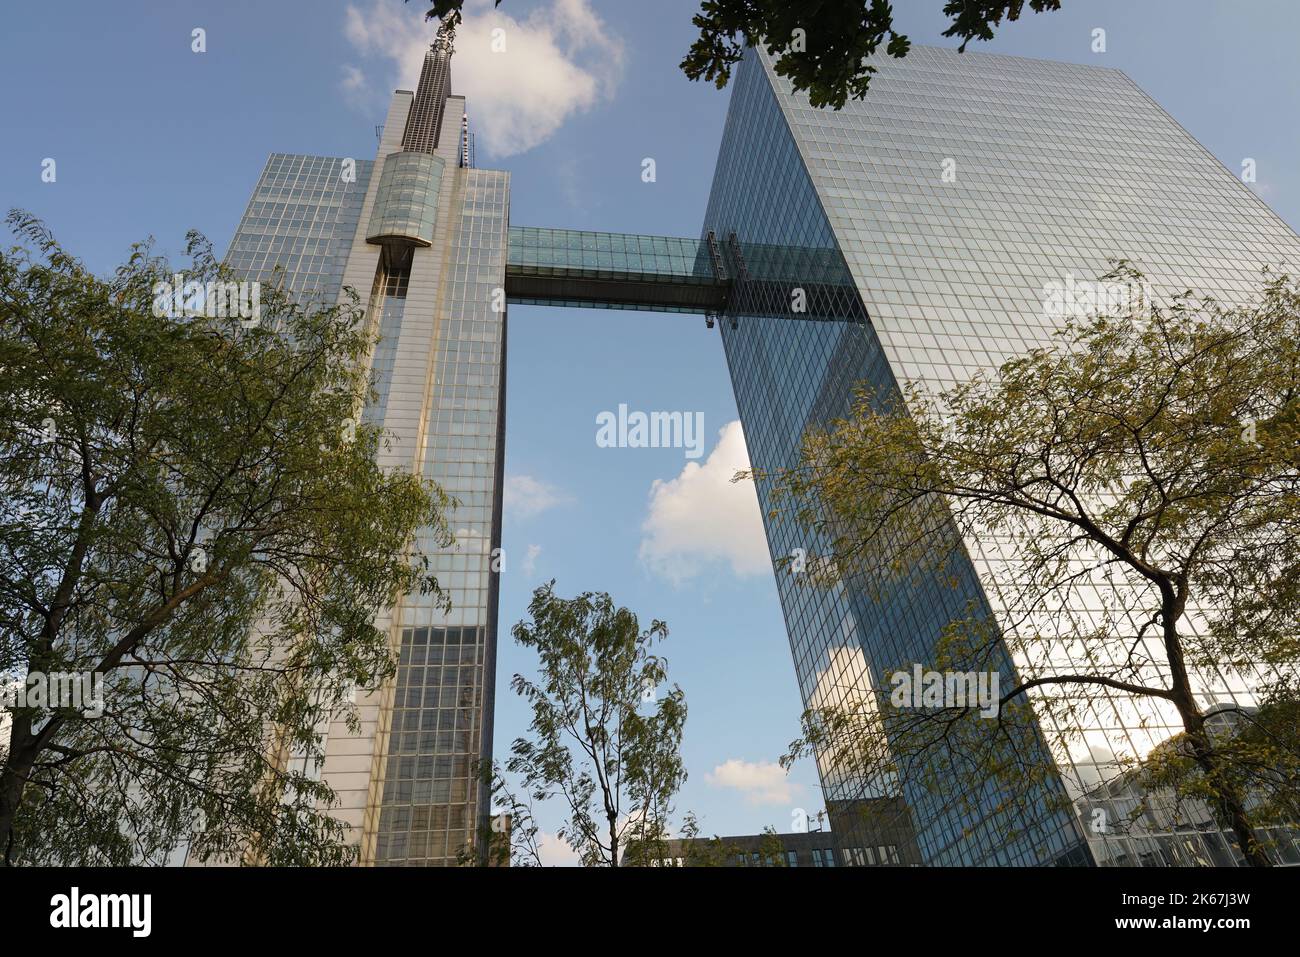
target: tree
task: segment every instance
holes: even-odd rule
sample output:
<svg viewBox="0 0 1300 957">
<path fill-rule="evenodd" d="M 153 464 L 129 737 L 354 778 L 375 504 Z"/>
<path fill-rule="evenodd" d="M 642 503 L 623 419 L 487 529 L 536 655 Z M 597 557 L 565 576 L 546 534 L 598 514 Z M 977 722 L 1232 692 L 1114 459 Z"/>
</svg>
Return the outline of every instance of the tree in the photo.
<svg viewBox="0 0 1300 957">
<path fill-rule="evenodd" d="M 763 828 L 759 848 L 761 866 L 772 867 L 784 867 L 789 866 L 786 856 L 785 847 L 775 827 L 768 825 Z"/>
<path fill-rule="evenodd" d="M 891 600 L 920 578 L 960 586 L 970 541 L 1003 558 L 984 560 L 989 606 L 973 602 L 935 638 L 936 669 L 998 668 L 1004 647 L 1028 673 L 1001 690 L 997 720 L 981 720 L 973 707 L 911 708 L 892 700 L 882 676 L 905 662 L 873 662 L 880 686 L 860 700 L 810 710 L 789 756 L 816 753 L 865 788 L 905 777 L 939 790 L 955 788 L 949 762 L 967 759 L 969 773 L 1000 777 L 1012 796 L 1032 793 L 1026 780 L 1050 772 L 1033 739 L 1032 711 L 1057 752 L 1077 743 L 1090 709 L 1113 709 L 1135 735 L 1159 718 L 1182 731 L 1131 759 L 1129 773 L 1207 805 L 1253 866 L 1271 860 L 1255 829 L 1282 820 L 1296 823 L 1297 750 L 1294 684 L 1300 645 L 1300 291 L 1288 277 L 1266 274 L 1257 298 L 1235 307 L 1186 292 L 1133 316 L 1115 311 L 1070 322 L 1056 343 L 1005 363 L 999 371 L 936 393 L 911 383 L 892 393 L 861 387 L 850 416 L 806 435 L 798 467 L 774 474 L 780 513 L 828 543 L 820 582 L 850 583 L 873 601 Z M 1215 730 L 1201 696 L 1218 674 L 1273 689 L 1264 708 L 1215 707 L 1236 730 Z M 1123 261 L 1103 280 L 1143 289 L 1143 275 Z"/>
<path fill-rule="evenodd" d="M 274 288 L 263 288 L 252 316 L 220 318 L 226 275 L 202 237 L 191 233 L 183 302 L 163 292 L 174 281 L 173 268 L 141 244 L 110 278 L 98 278 L 59 246 L 39 221 L 15 211 L 7 220 L 24 242 L 0 256 L 0 675 L 15 677 L 24 695 L 11 706 L 11 736 L 0 752 L 0 847 L 6 864 L 157 862 L 182 841 L 196 858 L 271 864 L 336 864 L 351 859 L 342 826 L 325 812 L 334 793 L 287 759 L 322 757 L 317 725 L 349 711 L 353 686 L 372 687 L 393 672 L 388 637 L 373 625 L 375 613 L 407 593 L 442 595 L 412 537 L 419 528 L 435 545 L 450 541 L 442 515 L 450 503 L 437 488 L 415 476 L 375 466 L 382 430 L 356 421 L 370 392 L 363 359 L 370 346 L 357 305 L 304 309 Z M 25 695 L 54 676 L 102 677 L 103 700 L 82 708 Z"/>
<path fill-rule="evenodd" d="M 679 66 L 690 80 L 709 80 L 722 89 L 748 46 L 765 45 L 775 57 L 776 74 L 790 78 L 796 92 L 808 91 L 812 106 L 841 109 L 849 98 L 863 99 L 877 69 L 864 61 L 883 46 L 888 55 L 899 59 L 907 54 L 911 41 L 894 29 L 892 6 L 885 0 L 824 0 L 815 4 L 784 0 L 705 0 L 691 22 L 700 32 Z M 962 52 L 972 39 L 991 40 L 1003 20 L 1017 21 L 1025 6 L 1025 0 L 946 0 L 942 12 L 952 20 L 943 36 L 960 38 Z M 461 21 L 462 0 L 434 0 L 425 19 L 439 19 L 453 27 Z M 1060 10 L 1060 0 L 1029 0 L 1028 7 L 1035 12 Z"/>
<path fill-rule="evenodd" d="M 584 866 L 620 866 L 620 849 L 633 846 L 645 860 L 659 855 L 674 797 L 687 777 L 679 751 L 686 715 L 685 695 L 677 685 L 665 690 L 667 660 L 651 653 L 654 644 L 668 636 L 667 624 L 657 620 L 641 631 L 637 616 L 626 608 L 616 607 L 608 594 L 587 592 L 569 600 L 556 596 L 553 581 L 536 589 L 529 607 L 529 619 L 519 622 L 511 632 L 518 644 L 536 650 L 541 668 L 537 682 L 515 674 L 510 685 L 531 706 L 530 738 L 515 739 L 506 766 L 537 803 L 559 795 L 567 809 L 567 820 L 557 834 L 575 850 Z"/>
<path fill-rule="evenodd" d="M 1256 820 L 1290 824 L 1300 820 L 1300 689 L 1293 682 L 1276 685 L 1265 694 L 1258 711 L 1245 714 L 1236 733 L 1221 738 L 1220 747 L 1229 753 L 1224 763 L 1238 790 L 1252 798 L 1252 814 Z M 1180 774 L 1176 774 L 1173 784 L 1174 790 L 1188 790 L 1195 794 L 1201 782 L 1194 766 L 1184 758 Z"/>
<path fill-rule="evenodd" d="M 680 838 L 684 843 L 683 867 L 730 867 L 739 853 L 738 846 L 725 844 L 721 838 L 716 834 L 709 838 L 700 838 L 701 830 L 698 817 L 693 811 L 689 811 L 684 815 L 680 831 Z"/>
<path fill-rule="evenodd" d="M 478 847 L 467 847 L 458 852 L 458 862 L 461 866 L 520 867 L 543 867 L 538 837 L 540 829 L 535 819 L 530 796 L 513 788 L 503 771 L 495 762 L 481 761 L 478 765 L 478 775 L 491 793 L 493 812 L 481 829 Z"/>
</svg>

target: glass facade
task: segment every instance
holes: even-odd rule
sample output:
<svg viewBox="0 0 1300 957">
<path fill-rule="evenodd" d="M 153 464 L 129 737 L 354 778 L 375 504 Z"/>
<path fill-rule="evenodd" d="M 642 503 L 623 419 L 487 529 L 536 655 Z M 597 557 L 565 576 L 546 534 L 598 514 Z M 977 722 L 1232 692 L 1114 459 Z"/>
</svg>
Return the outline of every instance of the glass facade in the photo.
<svg viewBox="0 0 1300 957">
<path fill-rule="evenodd" d="M 278 153 L 270 155 L 229 247 L 224 261 L 241 277 L 270 284 L 276 280 L 278 266 L 287 290 L 301 301 L 333 305 L 338 298 L 346 265 L 374 163 L 360 160 L 349 166 L 343 158 Z"/>
<path fill-rule="evenodd" d="M 751 460 L 758 467 L 771 468 L 796 462 L 804 430 L 847 413 L 853 387 L 863 379 L 884 388 L 894 384 L 892 369 L 853 285 L 835 285 L 828 313 L 842 318 L 815 322 L 791 321 L 789 300 L 753 302 L 773 292 L 761 286 L 739 301 L 721 331 Z M 885 681 L 874 669 L 903 660 L 927 660 L 940 627 L 981 594 L 970 570 L 958 589 L 921 581 L 875 605 L 843 587 L 810 587 L 795 575 L 778 574 L 778 584 L 802 697 L 809 707 L 841 705 Z M 808 250 L 805 260 L 840 264 L 822 272 L 833 275 L 845 269 L 832 227 L 766 76 L 750 54 L 736 80 L 704 228 L 737 236 L 736 249 L 770 247 Z M 887 798 L 901 790 L 903 816 L 910 812 L 912 820 L 891 820 L 894 825 L 913 832 L 924 861 L 936 864 L 1046 863 L 1069 854 L 1081 841 L 1069 820 L 1047 810 L 1047 798 L 1033 803 L 1038 817 L 1016 821 L 1017 839 L 1003 840 L 1013 828 L 995 811 L 1008 797 L 986 782 L 971 779 L 969 799 L 990 810 L 984 818 L 950 807 L 911 782 L 859 782 L 824 764 L 820 768 L 827 801 L 845 805 L 867 792 Z M 812 540 L 793 524 L 765 521 L 772 557 L 828 554 L 829 542 Z M 758 492 L 765 517 L 771 509 L 771 482 L 759 480 Z M 852 815 L 835 822 L 838 833 L 855 827 Z"/>
<path fill-rule="evenodd" d="M 512 273 L 546 275 L 558 273 L 568 276 L 631 278 L 674 283 L 699 283 L 712 286 L 716 281 L 705 241 L 684 238 L 528 227 L 511 227 L 509 231 L 509 264 Z"/>
<path fill-rule="evenodd" d="M 676 312 L 717 312 L 725 301 L 726 280 L 717 270 L 705 241 L 671 237 L 512 226 L 509 231 L 506 292 L 511 303 Z"/>
<path fill-rule="evenodd" d="M 504 295 L 509 199 L 509 174 L 469 168 L 463 146 L 463 98 L 448 94 L 450 41 L 441 35 L 426 59 L 418 92 L 396 92 L 390 114 L 403 138 L 385 137 L 375 162 L 283 154 L 271 156 L 228 252 L 227 262 L 239 275 L 268 282 L 279 276 L 302 301 L 331 305 L 341 300 L 344 284 L 369 293 L 366 321 L 379 337 L 369 361 L 376 396 L 363 412 L 365 421 L 382 426 L 389 440 L 378 455 L 381 467 L 405 469 L 435 481 L 458 503 L 446 516 L 456 541 L 440 548 L 431 529 L 419 530 L 416 539 L 452 606 L 446 612 L 428 596 L 406 595 L 376 623 L 388 629 L 397 659 L 396 676 L 386 687 L 360 690 L 357 733 L 338 718 L 322 720 L 325 761 L 304 771 L 325 777 L 340 798 L 334 811 L 353 831 L 362 864 L 455 865 L 472 853 L 489 809 L 487 791 L 476 771 L 491 752 L 503 457 L 506 314 Z"/>
<path fill-rule="evenodd" d="M 344 271 L 354 239 L 374 164 L 369 161 L 351 161 L 335 157 L 274 153 L 268 159 L 223 260 L 239 277 L 267 284 L 278 283 L 299 302 L 305 305 L 333 306 L 340 298 Z M 291 770 L 319 780 L 322 767 L 296 746 L 288 756 Z M 327 717 L 315 729 L 324 738 L 328 733 Z"/>
<path fill-rule="evenodd" d="M 367 241 L 394 240 L 408 240 L 422 246 L 429 246 L 433 243 L 437 218 L 437 203 L 445 162 L 441 157 L 417 152 L 398 152 L 385 158 L 367 234 Z"/>
<path fill-rule="evenodd" d="M 462 168 L 453 191 L 453 208 L 458 211 L 448 242 L 450 271 L 440 282 L 438 319 L 419 468 L 460 503 L 449 515 L 456 541 L 450 548 L 438 549 L 426 532 L 420 544 L 451 601 L 451 611 L 443 612 L 430 599 L 409 595 L 395 612 L 401 645 L 383 772 L 374 862 L 383 864 L 452 865 L 470 846 L 487 810 L 487 794 L 475 772 L 480 759 L 490 760 L 499 559 L 504 431 L 505 310 L 494 308 L 494 292 L 504 285 L 509 192 L 507 173 Z M 406 300 L 405 291 L 383 297 L 383 322 L 395 313 L 400 324 Z"/>
<path fill-rule="evenodd" d="M 506 291 L 510 302 L 535 304 L 718 314 L 728 309 L 791 317 L 792 296 L 797 291 L 801 298 L 796 318 L 842 318 L 858 301 L 851 276 L 837 251 L 780 244 L 745 243 L 742 247 L 734 233 L 726 236 L 708 233 L 700 239 L 511 226 L 509 232 Z"/>
<path fill-rule="evenodd" d="M 869 96 L 837 112 L 813 109 L 753 50 L 740 65 L 704 228 L 739 234 L 742 248 L 759 242 L 833 250 L 853 276 L 865 321 L 801 323 L 768 319 L 743 309 L 722 334 L 751 458 L 761 468 L 793 464 L 803 430 L 843 413 L 856 380 L 891 390 L 904 380 L 942 389 L 1047 341 L 1060 322 L 1044 305 L 1048 284 L 1093 281 L 1108 271 L 1110 259 L 1127 258 L 1144 270 L 1157 296 L 1185 288 L 1239 302 L 1256 290 L 1262 265 L 1292 270 L 1300 263 L 1300 238 L 1118 70 L 914 46 L 905 60 L 883 60 Z M 902 782 L 875 782 L 880 789 L 901 788 L 923 858 L 931 864 L 1089 863 L 1133 865 L 1232 861 L 1222 837 L 1205 819 L 1197 826 L 1152 823 L 1145 831 L 1109 835 L 1085 827 L 1085 816 L 1100 805 L 1117 814 L 1132 788 L 1119 767 L 1126 757 L 1146 755 L 1181 730 L 1173 712 L 1116 694 L 1076 709 L 1042 693 L 1033 699 L 1054 773 L 1037 794 L 1019 795 L 1011 841 L 998 794 L 983 781 L 957 781 L 965 800 L 945 803 Z M 803 699 L 810 707 L 835 703 L 884 685 L 878 670 L 924 661 L 943 623 L 969 614 L 967 603 L 1005 616 L 1001 683 L 1075 667 L 1068 639 L 1100 626 L 1106 614 L 1103 582 L 1085 583 L 1075 606 L 1018 626 L 1024 631 L 1058 635 L 1049 655 L 1031 656 L 1004 614 L 1015 586 L 1005 543 L 989 536 L 963 542 L 968 555 L 951 586 L 921 580 L 894 587 L 878 602 L 835 588 L 807 588 L 780 574 L 779 586 Z M 1197 673 L 1202 707 L 1252 701 L 1250 676 Z M 768 523 L 773 558 L 826 547 L 781 523 Z M 828 801 L 864 789 L 822 766 Z M 759 497 L 766 517 L 772 489 L 760 482 Z"/>
</svg>

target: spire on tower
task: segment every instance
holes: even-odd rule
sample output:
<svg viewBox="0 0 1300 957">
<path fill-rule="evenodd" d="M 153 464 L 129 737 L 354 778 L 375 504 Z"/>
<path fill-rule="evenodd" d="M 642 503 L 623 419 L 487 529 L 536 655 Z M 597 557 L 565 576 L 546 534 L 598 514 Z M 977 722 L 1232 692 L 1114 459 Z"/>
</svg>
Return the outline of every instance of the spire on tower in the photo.
<svg viewBox="0 0 1300 957">
<path fill-rule="evenodd" d="M 451 91 L 450 61 L 454 50 L 455 25 L 445 20 L 440 26 L 430 47 L 426 53 L 414 99 L 403 136 L 402 150 L 434 153 L 437 147 L 446 100 Z"/>
</svg>

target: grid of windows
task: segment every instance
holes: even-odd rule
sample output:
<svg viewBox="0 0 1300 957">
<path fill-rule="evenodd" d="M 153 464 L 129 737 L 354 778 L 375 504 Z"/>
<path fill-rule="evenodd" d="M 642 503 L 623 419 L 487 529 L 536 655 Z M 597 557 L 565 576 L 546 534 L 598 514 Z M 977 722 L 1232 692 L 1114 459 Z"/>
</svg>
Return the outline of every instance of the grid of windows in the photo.
<svg viewBox="0 0 1300 957">
<path fill-rule="evenodd" d="M 446 163 L 441 157 L 417 152 L 390 153 L 385 159 L 367 231 L 367 241 L 400 238 L 410 240 L 424 246 L 432 245 L 436 226 L 438 194 Z"/>
<path fill-rule="evenodd" d="M 754 51 L 741 64 L 705 228 L 738 230 L 743 241 L 804 243 L 839 250 L 871 319 L 855 327 L 766 321 L 746 314 L 722 331 L 752 461 L 767 468 L 792 463 L 803 428 L 841 413 L 850 382 L 863 378 L 882 388 L 903 380 L 944 388 L 1047 341 L 1059 323 L 1046 307 L 1047 284 L 1094 280 L 1108 270 L 1110 258 L 1127 258 L 1143 268 L 1157 296 L 1188 288 L 1234 303 L 1256 291 L 1262 266 L 1295 272 L 1300 265 L 1300 238 L 1122 73 L 1091 67 L 914 46 L 905 60 L 883 59 L 869 97 L 838 112 L 815 110 Z M 975 816 L 939 806 L 900 783 L 914 814 L 918 844 L 927 863 L 1040 863 L 1066 861 L 1131 864 L 1232 860 L 1222 839 L 1206 821 L 1181 827 L 1155 822 L 1144 836 L 1099 834 L 1082 826 L 1084 812 L 1109 800 L 1113 810 L 1128 796 L 1120 761 L 1152 752 L 1181 728 L 1172 711 L 1117 696 L 1077 710 L 1045 709 L 1046 693 L 1035 695 L 1061 782 L 1079 815 L 1042 814 L 1009 843 Z M 809 705 L 832 703 L 881 683 L 877 669 L 920 660 L 940 625 L 965 612 L 967 599 L 1001 612 L 1015 587 L 1007 542 L 984 536 L 965 543 L 973 559 L 952 589 L 911 582 L 878 604 L 858 595 L 779 584 L 802 694 Z M 1029 627 L 1062 639 L 1034 657 L 1008 628 L 1009 657 L 999 670 L 1033 677 L 1076 665 L 1068 638 L 1096 629 L 1108 615 L 1103 582 L 1079 588 L 1082 600 Z M 1207 671 L 1196 674 L 1202 705 L 1251 703 L 1250 677 Z M 818 547 L 776 524 L 767 531 L 773 556 Z M 821 768 L 830 798 L 845 783 Z M 759 483 L 765 514 L 770 489 Z"/>
<path fill-rule="evenodd" d="M 1262 266 L 1295 271 L 1300 261 L 1300 238 L 1122 72 L 1094 67 L 921 47 L 881 71 L 870 98 L 834 116 L 812 109 L 779 80 L 774 86 L 839 244 L 860 286 L 891 367 L 899 378 L 943 388 L 1048 340 L 1059 323 L 1044 306 L 1046 284 L 1093 280 L 1105 273 L 1111 258 L 1127 258 L 1143 268 L 1157 297 L 1186 289 L 1240 303 L 1256 291 Z M 1182 730 L 1171 705 L 1115 695 L 1092 703 L 1057 691 L 1036 693 L 1041 717 L 1060 746 L 1054 756 L 1084 821 L 1098 793 L 1124 777 L 1120 764 L 1127 757 L 1144 756 Z M 1105 581 L 1080 583 L 1074 603 L 1008 630 L 1018 667 L 1029 676 L 1089 667 L 1122 668 L 1123 660 L 1068 641 L 1117 620 Z M 1174 830 L 1196 830 L 1200 858 L 1231 863 L 1224 840 L 1209 824 L 1208 811 L 1199 822 L 1152 822 L 1135 837 L 1085 830 L 1098 863 L 1165 863 L 1188 838 Z M 994 608 L 1016 604 L 1012 543 L 984 536 L 967 543 Z M 1201 707 L 1251 703 L 1251 677 L 1208 669 L 1195 673 Z M 1146 649 L 1154 673 L 1163 653 L 1155 646 Z M 1199 612 L 1190 610 L 1189 630 L 1195 631 Z M 1057 635 L 1057 643 L 1022 636 Z"/>
<path fill-rule="evenodd" d="M 478 752 L 479 716 L 483 704 L 484 628 L 422 627 L 403 629 L 382 796 L 383 804 L 376 848 L 377 862 L 388 864 L 455 864 L 459 853 L 468 846 L 478 800 L 478 786 L 472 772 Z"/>
<path fill-rule="evenodd" d="M 762 307 L 746 301 L 735 321 L 721 324 L 725 348 L 752 463 L 765 469 L 795 462 L 805 428 L 845 414 L 853 385 L 864 379 L 886 388 L 894 384 L 893 370 L 861 302 L 841 304 L 841 321 L 797 322 L 775 316 L 779 303 Z M 910 582 L 879 604 L 842 587 L 808 587 L 787 574 L 777 578 L 802 697 L 810 707 L 840 704 L 884 683 L 874 669 L 927 659 L 942 625 L 965 610 L 967 601 L 981 599 L 978 580 L 970 569 L 955 589 L 932 582 Z M 724 236 L 736 231 L 740 249 L 766 245 L 818 250 L 839 257 L 835 234 L 767 78 L 750 53 L 737 78 L 704 227 Z M 1030 803 L 1036 813 L 1008 823 L 1004 792 L 972 774 L 963 778 L 962 791 L 946 801 L 909 781 L 867 783 L 883 796 L 898 788 L 912 811 L 916 842 L 925 862 L 948 864 L 1028 864 L 1052 862 L 1070 853 L 1081 840 L 1068 817 L 1048 809 L 1050 793 Z M 789 523 L 768 521 L 767 534 L 772 555 L 824 554 L 829 546 Z M 820 769 L 828 802 L 863 797 L 863 785 L 824 765 Z M 757 488 L 765 516 L 770 511 L 771 485 L 761 480 Z M 866 845 L 850 832 L 843 835 L 845 845 Z M 1010 673 L 1009 660 L 997 664 Z M 962 810 L 962 802 L 981 811 Z"/>
<path fill-rule="evenodd" d="M 239 277 L 268 284 L 277 282 L 300 303 L 333 306 L 341 293 L 342 278 L 373 166 L 370 161 L 358 161 L 351 165 L 341 158 L 277 153 L 270 155 L 223 260 Z M 320 762 L 309 759 L 304 749 L 296 746 L 288 756 L 289 770 L 318 779 L 321 772 Z M 328 728 L 329 716 L 322 717 L 315 730 L 323 736 Z"/>
<path fill-rule="evenodd" d="M 377 397 L 366 407 L 363 417 L 368 423 L 383 423 L 386 419 L 399 333 L 409 284 L 409 273 L 401 271 L 386 274 L 381 271 L 376 280 L 368 314 L 378 317 L 377 341 L 371 355 L 371 380 Z"/>
<path fill-rule="evenodd" d="M 435 550 L 428 529 L 417 534 L 438 579 L 451 598 L 452 611 L 445 613 L 421 596 L 407 596 L 395 611 L 399 654 L 386 748 L 378 781 L 380 810 L 374 850 L 377 863 L 448 866 L 470 846 L 487 798 L 474 770 L 480 759 L 490 757 L 497 593 L 494 550 L 499 548 L 506 312 L 495 310 L 495 291 L 503 287 L 508 211 L 508 174 L 459 168 L 450 190 L 452 215 L 419 238 L 437 245 L 428 255 L 446 256 L 437 294 L 438 307 L 431 384 L 419 383 L 420 399 L 427 412 L 418 467 L 461 503 L 449 517 L 457 541 L 451 548 Z M 374 163 L 274 153 L 268 161 L 226 258 L 239 274 L 266 282 L 279 279 L 302 300 L 331 306 L 337 300 Z M 379 337 L 370 366 L 377 396 L 364 412 L 367 422 L 386 423 L 390 400 L 409 405 L 411 384 L 394 382 L 394 370 L 411 280 L 410 259 L 403 268 L 379 268 L 368 309 Z M 443 165 L 441 157 L 427 156 L 419 163 Z M 301 769 L 318 776 L 319 766 Z"/>
<path fill-rule="evenodd" d="M 381 784 L 381 801 L 375 853 L 378 864 L 453 865 L 470 847 L 487 809 L 487 796 L 475 772 L 479 761 L 490 757 L 494 681 L 500 505 L 503 453 L 506 315 L 494 293 L 503 287 L 509 198 L 508 173 L 472 169 L 458 170 L 453 187 L 453 217 L 442 284 L 420 469 L 460 503 L 448 516 L 457 540 L 450 548 L 436 549 L 428 531 L 420 543 L 452 605 L 446 613 L 421 596 L 406 596 L 399 610 L 401 648 L 388 747 Z M 404 285 L 385 298 L 380 322 L 399 327 L 406 305 Z M 374 366 L 382 402 L 388 401 L 383 369 L 392 362 L 380 342 Z"/>
<path fill-rule="evenodd" d="M 764 311 L 789 318 L 794 307 L 799 318 L 842 318 L 860 303 L 852 278 L 837 251 L 777 244 L 741 243 L 733 234 L 699 239 L 510 226 L 506 274 L 508 301 L 518 303 L 696 312 L 716 315 L 728 307 L 746 314 Z"/>
<path fill-rule="evenodd" d="M 842 847 L 834 834 L 827 832 L 804 832 L 791 834 L 768 834 L 736 837 L 677 839 L 666 841 L 658 856 L 649 859 L 648 867 L 724 866 L 729 867 L 887 867 L 918 866 L 913 862 L 905 862 L 896 845 L 888 844 Z M 636 857 L 629 851 L 624 854 L 624 862 Z"/>
<path fill-rule="evenodd" d="M 270 156 L 232 240 L 224 261 L 240 276 L 267 284 L 276 281 L 278 267 L 285 289 L 301 301 L 333 306 L 340 292 L 343 274 L 373 167 L 372 161 L 347 161 L 340 158 L 277 153 Z"/>
<path fill-rule="evenodd" d="M 509 227 L 509 261 L 512 273 L 546 275 L 553 271 L 569 276 L 632 278 L 680 283 L 694 281 L 709 285 L 716 281 L 707 247 L 703 241 L 673 237 L 527 227 Z"/>
</svg>

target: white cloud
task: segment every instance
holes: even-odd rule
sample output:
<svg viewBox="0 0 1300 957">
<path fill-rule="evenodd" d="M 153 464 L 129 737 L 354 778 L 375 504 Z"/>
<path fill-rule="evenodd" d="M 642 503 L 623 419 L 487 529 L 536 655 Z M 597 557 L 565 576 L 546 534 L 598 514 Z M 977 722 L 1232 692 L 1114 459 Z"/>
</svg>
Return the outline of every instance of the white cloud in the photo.
<svg viewBox="0 0 1300 957">
<path fill-rule="evenodd" d="M 736 471 L 749 468 L 749 460 L 740 421 L 733 421 L 720 429 L 718 442 L 703 465 L 689 461 L 675 480 L 655 480 L 650 491 L 649 512 L 642 526 L 643 535 L 639 555 L 651 570 L 676 584 L 698 573 L 709 562 L 727 561 L 737 577 L 748 577 L 771 569 L 756 492 L 751 481 L 730 482 Z"/>
<path fill-rule="evenodd" d="M 555 486 L 526 475 L 511 475 L 506 477 L 503 492 L 503 507 L 505 515 L 510 519 L 531 518 L 551 508 L 565 504 L 571 499 Z"/>
<path fill-rule="evenodd" d="M 793 805 L 797 794 L 802 792 L 802 786 L 790 781 L 785 770 L 776 762 L 749 762 L 737 759 L 729 759 L 706 774 L 706 782 L 714 788 L 730 788 L 743 792 L 749 804 Z"/>
<path fill-rule="evenodd" d="M 844 708 L 852 703 L 859 709 L 853 717 L 865 734 L 870 735 L 877 726 L 877 703 L 872 685 L 872 678 L 851 616 L 846 615 L 840 624 L 843 644 L 830 647 L 824 666 L 818 670 L 814 687 L 807 704 L 809 709 Z M 852 765 L 837 767 L 830 752 L 823 751 L 816 758 L 822 781 L 827 788 L 841 789 L 871 796 L 879 796 L 897 793 L 896 785 L 890 777 L 878 775 L 866 779 Z"/>
<path fill-rule="evenodd" d="M 345 99 L 352 105 L 358 108 L 364 108 L 369 95 L 369 86 L 365 74 L 358 66 L 351 64 L 345 64 L 342 68 L 343 75 L 339 85 Z"/>
<path fill-rule="evenodd" d="M 814 688 L 808 699 L 808 709 L 818 709 L 835 707 L 850 699 L 860 698 L 866 707 L 874 707 L 876 699 L 871 695 L 872 685 L 871 677 L 861 645 L 857 643 L 856 628 L 847 614 L 840 625 L 844 643 L 829 648 L 825 667 L 818 670 Z"/>
<path fill-rule="evenodd" d="M 524 152 L 549 139 L 571 115 L 589 110 L 612 96 L 621 79 L 624 61 L 623 43 L 590 7 L 589 0 L 552 0 L 533 9 L 522 21 L 494 8 L 489 0 L 469 0 L 456 35 L 452 71 L 453 92 L 465 95 L 476 142 L 488 156 L 504 157 Z M 437 21 L 422 25 L 423 5 L 371 0 L 368 5 L 348 5 L 344 33 L 361 54 L 389 59 L 397 67 L 394 86 L 413 90 Z"/>
<path fill-rule="evenodd" d="M 575 867 L 580 866 L 580 860 L 578 854 L 564 841 L 557 836 L 540 829 L 537 835 L 537 846 L 539 858 L 543 866 L 566 867 Z"/>
<path fill-rule="evenodd" d="M 521 570 L 525 576 L 531 577 L 535 574 L 536 566 L 536 561 L 542 550 L 541 545 L 531 544 L 527 546 L 526 555 L 521 565 Z"/>
</svg>

